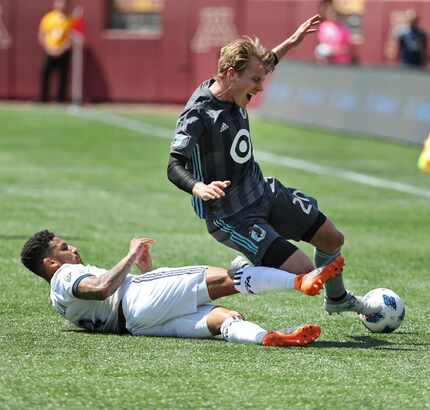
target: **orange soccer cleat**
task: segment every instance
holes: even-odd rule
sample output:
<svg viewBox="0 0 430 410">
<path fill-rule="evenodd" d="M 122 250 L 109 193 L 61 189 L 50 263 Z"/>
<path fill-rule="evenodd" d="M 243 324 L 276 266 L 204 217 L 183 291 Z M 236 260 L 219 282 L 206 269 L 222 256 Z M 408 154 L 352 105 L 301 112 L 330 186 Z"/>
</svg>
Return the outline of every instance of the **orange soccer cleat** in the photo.
<svg viewBox="0 0 430 410">
<path fill-rule="evenodd" d="M 263 337 L 262 341 L 262 345 L 267 346 L 279 347 L 300 346 L 305 346 L 313 342 L 320 336 L 321 331 L 319 325 L 313 324 L 306 324 L 296 329 L 292 332 L 287 334 L 280 331 L 270 331 Z"/>
<path fill-rule="evenodd" d="M 307 295 L 312 296 L 319 294 L 323 286 L 329 279 L 333 278 L 341 273 L 344 265 L 344 258 L 341 256 L 337 256 L 332 262 L 325 266 L 316 269 L 306 274 L 301 275 L 297 275 L 294 286 L 295 289 L 304 293 Z"/>
</svg>

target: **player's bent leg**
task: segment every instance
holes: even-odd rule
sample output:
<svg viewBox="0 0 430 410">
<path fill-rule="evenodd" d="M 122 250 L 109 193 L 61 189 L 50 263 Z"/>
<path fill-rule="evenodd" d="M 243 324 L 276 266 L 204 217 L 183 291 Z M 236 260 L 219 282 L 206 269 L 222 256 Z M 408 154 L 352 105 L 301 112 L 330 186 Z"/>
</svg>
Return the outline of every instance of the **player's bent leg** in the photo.
<svg viewBox="0 0 430 410">
<path fill-rule="evenodd" d="M 320 267 L 328 264 L 337 258 L 340 254 L 340 249 L 344 242 L 344 238 L 342 233 L 338 231 L 330 219 L 326 219 L 322 226 L 317 231 L 310 241 L 316 248 L 314 257 L 316 266 Z M 326 292 L 326 297 L 330 300 L 336 302 L 342 300 L 347 295 L 342 275 L 338 275 L 333 279 L 328 281 L 325 288 Z"/>
<path fill-rule="evenodd" d="M 309 258 L 304 252 L 298 249 L 279 266 L 279 269 L 292 273 L 297 274 L 302 274 L 305 272 L 309 272 L 313 270 L 314 266 L 312 262 Z"/>
<path fill-rule="evenodd" d="M 233 280 L 226 269 L 215 267 L 208 267 L 206 274 L 206 280 L 208 291 L 209 296 L 211 300 L 214 300 L 221 297 L 232 295 L 239 292 L 235 289 Z"/>
<path fill-rule="evenodd" d="M 339 256 L 327 265 L 320 268 L 317 268 L 310 272 L 306 274 L 302 275 L 297 275 L 295 283 L 295 289 L 301 291 L 307 295 L 312 296 L 319 294 L 324 284 L 331 279 L 332 279 L 339 275 L 342 271 L 344 264 L 344 258 L 341 256 Z"/>
<path fill-rule="evenodd" d="M 330 315 L 334 313 L 339 314 L 345 312 L 353 312 L 368 316 L 377 313 L 381 310 L 381 307 L 373 305 L 366 301 L 360 296 L 356 296 L 350 292 L 347 291 L 344 298 L 339 301 L 335 301 L 331 300 L 327 297 L 325 299 L 325 309 Z"/>
<path fill-rule="evenodd" d="M 304 325 L 291 331 L 268 331 L 253 322 L 246 321 L 239 315 L 235 312 L 225 308 L 221 308 L 214 309 L 208 317 L 209 324 L 209 316 L 212 316 L 213 324 L 212 330 L 214 335 L 218 333 L 218 327 L 223 320 L 219 330 L 224 340 L 232 343 L 251 344 L 258 344 L 266 346 L 284 347 L 291 346 L 305 346 L 311 343 L 319 337 L 321 328 L 317 325 L 311 324 Z"/>
<path fill-rule="evenodd" d="M 204 305 L 198 306 L 196 312 L 172 319 L 162 324 L 146 328 L 137 328 L 130 333 L 135 336 L 146 336 L 169 337 L 194 338 L 212 338 L 214 334 L 208 325 L 208 318 L 213 310 L 218 309 L 215 305 L 206 304 Z"/>
<path fill-rule="evenodd" d="M 221 306 L 217 306 L 208 314 L 207 319 L 207 324 L 208 328 L 212 335 L 216 336 L 221 334 L 221 328 L 223 324 L 227 319 L 232 318 L 237 318 L 241 320 L 245 320 L 242 314 L 238 312 Z"/>
<path fill-rule="evenodd" d="M 360 314 L 368 315 L 376 313 L 380 310 L 379 307 L 372 306 L 365 302 L 360 296 L 356 296 L 346 290 L 343 281 L 342 275 L 340 274 L 327 281 L 325 288 L 326 294 L 325 302 L 324 306 L 326 311 L 330 314 L 348 312 L 354 312 Z M 339 257 L 340 253 L 340 249 L 344 242 L 344 238 L 342 233 L 338 231 L 334 224 L 328 218 L 317 231 L 310 241 L 316 247 L 315 256 L 315 263 L 318 267 L 326 265 Z"/>
<path fill-rule="evenodd" d="M 325 253 L 329 254 L 333 254 L 337 252 L 343 246 L 344 242 L 344 236 L 335 226 L 331 220 L 327 218 L 323 224 L 316 232 L 309 242 L 317 248 Z"/>
<path fill-rule="evenodd" d="M 298 275 L 282 270 L 268 267 L 250 266 L 246 266 L 232 273 L 234 285 L 235 289 L 241 294 L 256 295 L 264 293 L 268 291 L 294 289 L 310 296 L 318 295 L 320 291 L 325 283 L 341 273 L 344 262 L 343 257 L 340 256 L 328 265 L 314 270 L 308 273 Z"/>
<path fill-rule="evenodd" d="M 278 237 L 275 241 L 273 241 L 266 251 L 262 260 L 262 265 L 279 269 L 296 274 L 302 274 L 305 272 L 309 272 L 315 268 L 308 256 L 294 245 L 282 237 Z"/>
</svg>

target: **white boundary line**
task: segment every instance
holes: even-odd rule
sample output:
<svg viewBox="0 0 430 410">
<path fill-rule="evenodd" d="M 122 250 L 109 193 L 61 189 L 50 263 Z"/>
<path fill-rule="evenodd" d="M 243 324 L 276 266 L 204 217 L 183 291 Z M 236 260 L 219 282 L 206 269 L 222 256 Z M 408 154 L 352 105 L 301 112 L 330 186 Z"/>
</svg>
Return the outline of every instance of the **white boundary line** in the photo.
<svg viewBox="0 0 430 410">
<path fill-rule="evenodd" d="M 259 150 L 254 152 L 258 160 L 271 164 L 284 166 L 301 170 L 319 175 L 328 175 L 337 177 L 346 180 L 378 188 L 390 190 L 413 195 L 424 198 L 430 198 L 430 190 L 423 189 L 415 186 L 388 180 L 337 168 L 314 164 L 306 161 L 285 156 L 281 156 Z M 83 109 L 77 107 L 73 107 L 68 110 L 69 114 L 83 118 L 96 121 L 142 134 L 147 135 L 152 135 L 159 138 L 168 139 L 172 138 L 173 131 L 160 126 L 150 125 L 140 121 L 109 113 Z"/>
</svg>

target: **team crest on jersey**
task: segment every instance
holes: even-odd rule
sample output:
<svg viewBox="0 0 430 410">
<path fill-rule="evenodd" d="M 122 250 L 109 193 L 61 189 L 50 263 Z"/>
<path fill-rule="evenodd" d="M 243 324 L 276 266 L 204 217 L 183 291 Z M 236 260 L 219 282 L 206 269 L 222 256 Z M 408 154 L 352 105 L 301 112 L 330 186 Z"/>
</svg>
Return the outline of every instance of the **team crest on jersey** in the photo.
<svg viewBox="0 0 430 410">
<path fill-rule="evenodd" d="M 240 106 L 239 110 L 244 120 L 245 119 L 246 121 L 247 117 L 247 113 L 245 109 L 241 107 Z"/>
<path fill-rule="evenodd" d="M 266 236 L 267 232 L 261 227 L 258 225 L 254 224 L 250 229 L 250 233 L 249 231 L 251 237 L 255 242 L 259 242 L 263 240 Z"/>
<path fill-rule="evenodd" d="M 187 135 L 181 134 L 176 134 L 172 143 L 172 148 L 177 149 L 182 149 L 184 148 L 189 144 L 191 137 Z"/>
<path fill-rule="evenodd" d="M 65 283 L 66 282 L 70 282 L 71 280 L 71 272 L 70 272 L 66 274 L 64 278 Z"/>
</svg>

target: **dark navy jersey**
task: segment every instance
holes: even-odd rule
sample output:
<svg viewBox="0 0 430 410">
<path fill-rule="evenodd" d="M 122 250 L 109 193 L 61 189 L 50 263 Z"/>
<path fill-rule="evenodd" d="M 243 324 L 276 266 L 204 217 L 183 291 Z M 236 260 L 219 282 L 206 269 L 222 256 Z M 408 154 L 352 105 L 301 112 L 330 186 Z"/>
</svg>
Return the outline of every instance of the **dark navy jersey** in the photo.
<svg viewBox="0 0 430 410">
<path fill-rule="evenodd" d="M 202 83 L 191 96 L 179 118 L 176 127 L 175 135 L 171 145 L 171 154 L 179 154 L 187 159 L 186 167 L 193 175 L 196 180 L 209 184 L 214 181 L 230 180 L 231 184 L 225 191 L 226 196 L 215 200 L 204 201 L 193 196 L 192 202 L 197 215 L 202 218 L 211 219 L 233 215 L 262 196 L 265 183 L 262 173 L 254 158 L 250 135 L 248 115 L 246 110 L 233 103 L 219 100 L 213 96 L 209 89 L 215 80 L 211 79 Z"/>
</svg>

